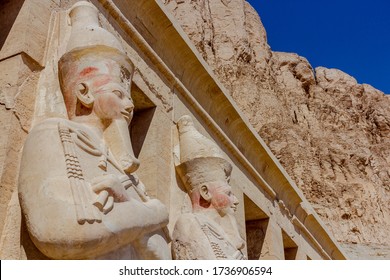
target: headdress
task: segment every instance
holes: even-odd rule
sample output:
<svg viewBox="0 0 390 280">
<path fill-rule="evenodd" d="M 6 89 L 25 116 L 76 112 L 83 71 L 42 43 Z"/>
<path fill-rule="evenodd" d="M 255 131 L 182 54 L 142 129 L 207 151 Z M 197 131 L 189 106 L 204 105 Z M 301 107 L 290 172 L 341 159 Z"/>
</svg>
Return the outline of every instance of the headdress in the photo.
<svg viewBox="0 0 390 280">
<path fill-rule="evenodd" d="M 177 166 L 177 170 L 184 184 L 188 191 L 199 187 L 208 182 L 221 181 L 229 181 L 232 169 L 232 165 L 225 159 L 221 150 L 217 145 L 217 144 L 201 134 L 194 126 L 194 124 L 190 116 L 185 115 L 180 118 L 177 123 L 180 143 L 180 165 Z"/>
<path fill-rule="evenodd" d="M 100 26 L 97 8 L 89 2 L 83 1 L 78 2 L 70 9 L 69 14 L 71 26 L 71 34 L 66 48 L 66 52 L 59 61 L 59 76 L 64 95 L 68 90 L 73 88 L 80 80 L 101 75 L 108 75 L 112 77 L 112 80 L 122 83 L 129 92 L 130 90 L 132 75 L 134 71 L 134 67 L 132 63 L 125 53 L 121 44 L 115 36 Z"/>
</svg>

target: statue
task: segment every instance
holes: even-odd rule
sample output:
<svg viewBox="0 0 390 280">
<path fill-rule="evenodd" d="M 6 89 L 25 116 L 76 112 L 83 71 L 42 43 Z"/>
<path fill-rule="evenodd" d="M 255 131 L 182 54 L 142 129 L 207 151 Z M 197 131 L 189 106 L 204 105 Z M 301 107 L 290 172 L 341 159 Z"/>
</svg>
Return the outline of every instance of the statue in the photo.
<svg viewBox="0 0 390 280">
<path fill-rule="evenodd" d="M 131 81 L 134 67 L 130 60 L 125 54 L 119 41 L 110 33 L 99 26 L 98 11 L 91 3 L 80 1 L 72 7 L 69 14 L 71 21 L 72 29 L 66 52 L 59 61 L 59 79 L 69 119 L 50 118 L 35 126 L 30 133 L 24 147 L 19 180 L 19 196 L 28 231 L 34 244 L 43 254 L 54 259 L 98 259 L 137 258 L 170 259 L 170 252 L 163 231 L 168 222 L 167 208 L 158 199 L 152 199 L 146 195 L 145 188 L 135 173 L 139 164 L 133 153 L 128 128 L 133 112 L 134 106 L 130 94 Z"/>
<path fill-rule="evenodd" d="M 246 243 L 240 236 L 234 215 L 238 202 L 231 189 L 229 183 L 232 165 L 224 159 L 221 151 L 217 145 L 196 130 L 191 118 L 183 115 L 178 121 L 177 125 L 179 133 L 180 147 L 180 163 L 177 167 L 177 171 L 183 182 L 191 201 L 192 207 L 192 213 L 186 213 L 181 215 L 176 222 L 172 239 L 172 251 L 174 259 L 204 259 L 208 260 L 215 259 L 246 259 L 241 250 Z"/>
</svg>

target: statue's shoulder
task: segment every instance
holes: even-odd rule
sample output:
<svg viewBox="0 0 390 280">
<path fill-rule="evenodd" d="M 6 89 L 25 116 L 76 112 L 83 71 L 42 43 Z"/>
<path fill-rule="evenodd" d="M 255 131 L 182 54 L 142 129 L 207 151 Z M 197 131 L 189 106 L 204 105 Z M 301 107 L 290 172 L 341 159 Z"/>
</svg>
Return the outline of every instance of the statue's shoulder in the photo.
<svg viewBox="0 0 390 280">
<path fill-rule="evenodd" d="M 49 118 L 35 125 L 30 131 L 25 143 L 24 148 L 24 154 L 28 153 L 33 150 L 35 155 L 36 151 L 40 151 L 40 153 L 58 153 L 58 151 L 62 151 L 60 144 L 61 145 L 59 129 L 59 124 L 63 124 L 68 125 L 72 122 L 66 119 L 56 118 Z"/>
<path fill-rule="evenodd" d="M 173 256 L 174 254 L 175 259 L 191 260 L 200 259 L 216 259 L 211 249 L 208 238 L 204 231 L 204 225 L 203 223 L 205 219 L 202 214 L 196 213 L 187 213 L 181 215 L 177 221 L 172 236 Z"/>
<path fill-rule="evenodd" d="M 183 226 L 181 225 L 186 225 L 194 223 L 197 223 L 197 219 L 195 214 L 191 213 L 184 213 L 180 215 L 176 222 L 176 227 Z"/>
<path fill-rule="evenodd" d="M 48 141 L 50 142 L 59 139 L 59 130 L 64 127 L 71 128 L 77 126 L 77 124 L 67 119 L 59 118 L 49 118 L 37 124 L 31 129 L 27 138 L 27 144 L 32 141 L 33 142 L 39 141 L 40 144 L 44 144 Z"/>
<path fill-rule="evenodd" d="M 200 231 L 201 230 L 201 226 L 199 222 L 199 220 L 196 214 L 192 213 L 185 213 L 181 215 L 180 216 L 175 223 L 174 234 L 176 236 L 181 236 L 181 238 L 187 238 L 191 236 L 196 232 Z"/>
<path fill-rule="evenodd" d="M 34 134 L 46 131 L 58 130 L 59 123 L 67 126 L 72 126 L 72 124 L 73 122 L 66 119 L 60 118 L 49 118 L 47 119 L 42 121 L 34 126 L 31 130 L 29 134 L 35 133 Z"/>
</svg>

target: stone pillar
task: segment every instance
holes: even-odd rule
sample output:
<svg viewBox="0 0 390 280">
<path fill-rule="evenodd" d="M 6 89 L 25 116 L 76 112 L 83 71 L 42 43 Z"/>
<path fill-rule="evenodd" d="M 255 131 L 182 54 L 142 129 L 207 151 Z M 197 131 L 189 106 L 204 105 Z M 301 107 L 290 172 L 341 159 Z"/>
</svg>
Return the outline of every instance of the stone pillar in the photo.
<svg viewBox="0 0 390 280">
<path fill-rule="evenodd" d="M 303 249 L 302 250 L 302 246 L 298 246 L 296 255 L 295 259 L 298 260 L 307 260 L 307 256 Z"/>
<path fill-rule="evenodd" d="M 24 141 L 30 128 L 34 112 L 38 81 L 41 71 L 45 65 L 44 59 L 52 7 L 58 7 L 52 0 L 30 0 L 18 1 L 7 1 L 0 4 L 1 13 L 0 22 L 6 22 L 5 26 L 0 32 L 0 126 L 2 130 L 0 137 L 0 259 L 14 259 L 25 258 L 20 250 L 21 222 L 21 216 L 16 192 L 21 152 Z"/>
<path fill-rule="evenodd" d="M 281 229 L 274 220 L 270 218 L 267 226 L 264 241 L 259 259 L 274 260 L 283 260 L 284 258 L 284 253 L 283 242 L 282 231 Z"/>
</svg>

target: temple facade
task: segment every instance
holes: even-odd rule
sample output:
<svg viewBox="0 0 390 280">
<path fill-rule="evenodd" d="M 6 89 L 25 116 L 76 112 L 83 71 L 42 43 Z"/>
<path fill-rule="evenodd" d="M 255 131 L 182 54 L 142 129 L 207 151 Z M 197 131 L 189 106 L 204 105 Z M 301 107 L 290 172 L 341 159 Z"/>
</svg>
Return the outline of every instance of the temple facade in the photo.
<svg viewBox="0 0 390 280">
<path fill-rule="evenodd" d="M 0 31 L 0 209 L 0 259 L 263 259 L 292 260 L 347 259 L 342 250 L 303 195 L 264 142 L 252 127 L 173 17 L 159 0 L 124 1 L 120 0 L 67 1 L 55 0 L 13 0 L 0 3 L 2 27 Z"/>
</svg>

